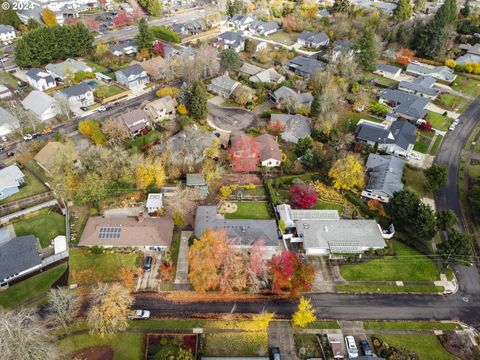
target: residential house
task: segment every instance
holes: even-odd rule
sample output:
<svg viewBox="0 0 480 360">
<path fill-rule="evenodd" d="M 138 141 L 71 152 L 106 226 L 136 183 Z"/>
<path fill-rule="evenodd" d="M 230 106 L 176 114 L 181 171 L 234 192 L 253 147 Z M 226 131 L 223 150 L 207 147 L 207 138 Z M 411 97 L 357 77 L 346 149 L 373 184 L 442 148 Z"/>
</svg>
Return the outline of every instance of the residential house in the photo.
<svg viewBox="0 0 480 360">
<path fill-rule="evenodd" d="M 2 108 L 0 108 L 0 136 L 4 136 L 9 134 L 19 128 L 19 123 L 17 119 L 6 110 Z"/>
<path fill-rule="evenodd" d="M 342 55 L 348 57 L 348 58 L 352 58 L 354 54 L 354 43 L 348 40 L 336 40 L 332 49 L 332 51 L 331 56 L 333 61 L 337 61 L 338 57 Z"/>
<path fill-rule="evenodd" d="M 379 102 L 389 105 L 392 109 L 392 113 L 394 116 L 404 118 L 408 120 L 416 122 L 419 120 L 424 118 L 427 113 L 426 106 L 430 103 L 429 99 L 399 90 L 385 89 L 379 95 Z"/>
<path fill-rule="evenodd" d="M 473 45 L 466 43 L 468 44 L 462 44 L 459 46 L 462 51 L 462 54 L 455 60 L 457 65 L 465 66 L 466 64 L 473 63 L 480 63 L 480 44 L 477 43 Z"/>
<path fill-rule="evenodd" d="M 33 90 L 22 102 L 23 107 L 27 110 L 31 112 L 39 121 L 45 121 L 54 117 L 61 112 L 56 101 L 50 96 L 43 92 L 37 90 Z"/>
<path fill-rule="evenodd" d="M 277 105 L 280 105 L 284 99 L 291 97 L 295 99 L 296 103 L 303 106 L 310 107 L 313 100 L 313 95 L 310 93 L 296 93 L 293 89 L 283 86 L 269 94 L 269 99 Z"/>
<path fill-rule="evenodd" d="M 407 66 L 406 71 L 409 74 L 420 76 L 429 76 L 441 81 L 448 83 L 452 82 L 456 79 L 456 75 L 453 70 L 446 66 L 433 66 L 421 63 L 412 63 Z"/>
<path fill-rule="evenodd" d="M 247 29 L 257 20 L 253 17 L 248 15 L 234 14 L 227 22 L 227 26 L 234 29 L 242 31 L 248 30 Z"/>
<path fill-rule="evenodd" d="M 264 83 L 268 83 L 279 84 L 285 81 L 285 77 L 277 72 L 274 67 L 270 67 L 272 68 L 264 69 L 260 69 L 262 70 L 249 77 L 249 80 L 254 83 L 260 82 Z"/>
<path fill-rule="evenodd" d="M 398 120 L 391 123 L 390 126 L 369 122 L 360 122 L 356 130 L 356 139 L 364 142 L 371 146 L 378 144 L 378 150 L 390 154 L 398 154 L 405 155 L 412 150 L 416 140 L 416 127 L 408 121 Z"/>
<path fill-rule="evenodd" d="M 228 31 L 221 34 L 217 37 L 217 42 L 213 45 L 221 49 L 232 49 L 238 52 L 244 51 L 245 47 L 245 35 L 240 31 L 234 32 Z"/>
<path fill-rule="evenodd" d="M 313 58 L 301 56 L 298 56 L 288 61 L 283 65 L 286 69 L 298 75 L 308 79 L 310 75 L 317 71 L 325 70 L 327 64 L 321 61 L 320 61 Z"/>
<path fill-rule="evenodd" d="M 297 37 L 297 44 L 303 47 L 308 48 L 316 49 L 320 47 L 324 47 L 328 45 L 330 41 L 328 35 L 324 32 L 310 32 L 305 30 Z"/>
<path fill-rule="evenodd" d="M 10 25 L 6 25 L 0 24 L 0 41 L 3 42 L 7 42 L 11 41 L 16 38 L 15 29 Z"/>
<path fill-rule="evenodd" d="M 47 64 L 45 68 L 47 72 L 51 74 L 54 78 L 54 79 L 58 78 L 63 79 L 69 74 L 74 74 L 81 71 L 86 72 L 93 72 L 92 68 L 81 61 L 69 58 L 63 62 L 54 64 Z"/>
<path fill-rule="evenodd" d="M 295 221 L 308 219 L 313 220 L 341 220 L 337 210 L 327 210 L 305 209 L 292 209 L 290 205 L 283 203 L 285 204 L 280 204 L 275 207 L 276 212 L 279 220 L 283 221 L 287 230 L 294 229 L 295 227 Z M 289 238 L 288 235 L 284 238 Z"/>
<path fill-rule="evenodd" d="M 212 79 L 210 84 L 207 87 L 208 91 L 221 96 L 228 99 L 233 92 L 240 84 L 240 83 L 234 80 L 229 77 L 228 72 L 225 72 L 224 74 L 216 78 Z"/>
<path fill-rule="evenodd" d="M 149 217 L 139 216 L 138 218 L 130 217 L 107 217 L 97 216 L 95 217 L 90 217 L 87 222 L 79 242 L 79 246 L 88 246 L 86 247 L 100 246 L 108 248 L 120 248 L 124 247 L 131 248 L 136 248 L 144 250 L 158 250 L 165 251 L 169 248 L 172 239 L 174 224 L 172 219 L 166 216 L 158 217 Z"/>
<path fill-rule="evenodd" d="M 71 111 L 73 111 L 78 109 L 83 106 L 87 107 L 94 104 L 94 94 L 91 88 L 85 83 L 82 83 L 74 86 L 64 88 L 58 92 L 57 92 L 56 96 L 67 100 Z"/>
<path fill-rule="evenodd" d="M 259 158 L 261 166 L 270 168 L 273 167 L 280 167 L 282 160 L 282 155 L 278 144 L 274 136 L 268 134 L 264 134 L 255 138 L 259 151 Z"/>
<path fill-rule="evenodd" d="M 248 26 L 249 31 L 250 31 L 262 36 L 268 36 L 278 31 L 280 28 L 279 24 L 275 22 L 266 22 L 258 20 L 256 20 Z"/>
<path fill-rule="evenodd" d="M 41 91 L 47 90 L 56 87 L 56 83 L 54 79 L 51 74 L 45 71 L 38 68 L 31 68 L 26 72 L 27 82 L 35 89 Z"/>
<path fill-rule="evenodd" d="M 375 0 L 357 0 L 352 3 L 359 7 L 364 8 L 371 8 L 380 11 L 383 15 L 392 16 L 394 11 L 398 4 L 394 3 L 393 3 Z"/>
<path fill-rule="evenodd" d="M 64 156 L 67 152 L 67 147 L 63 144 L 59 142 L 53 141 L 47 143 L 34 157 L 34 159 L 37 163 L 45 172 L 49 172 L 54 167 L 56 162 L 59 157 Z"/>
<path fill-rule="evenodd" d="M 179 166 L 198 166 L 204 161 L 204 150 L 213 146 L 217 138 L 214 133 L 200 129 L 196 126 L 191 126 L 170 137 L 165 141 L 155 146 L 154 150 L 159 154 L 163 153 L 167 150 L 170 154 L 170 161 Z"/>
<path fill-rule="evenodd" d="M 163 194 L 161 193 L 149 193 L 147 198 L 146 205 L 147 210 L 149 214 L 155 213 L 163 208 Z"/>
<path fill-rule="evenodd" d="M 174 118 L 176 115 L 176 111 L 177 103 L 176 99 L 169 95 L 152 101 L 142 103 L 142 108 L 147 114 L 150 120 L 154 122 Z"/>
<path fill-rule="evenodd" d="M 148 115 L 142 110 L 140 109 L 135 109 L 122 113 L 115 119 L 126 128 L 132 137 L 138 135 L 145 127 L 149 125 Z"/>
<path fill-rule="evenodd" d="M 136 40 L 134 39 L 129 39 L 109 46 L 109 49 L 112 54 L 116 56 L 121 56 L 125 55 L 129 56 L 133 55 L 137 53 L 137 49 Z"/>
<path fill-rule="evenodd" d="M 195 173 L 191 174 L 187 174 L 186 177 L 186 186 L 198 189 L 199 193 L 202 197 L 206 197 L 208 194 L 208 186 L 204 175 L 200 173 Z"/>
<path fill-rule="evenodd" d="M 245 62 L 244 62 L 238 71 L 239 73 L 240 74 L 248 76 L 252 76 L 265 70 L 264 68 Z"/>
<path fill-rule="evenodd" d="M 37 239 L 34 235 L 29 235 L 25 236 L 18 236 L 12 239 L 0 243 L 0 286 L 6 285 L 13 281 L 32 273 L 42 268 L 42 261 L 40 255 L 40 251 Z"/>
<path fill-rule="evenodd" d="M 405 162 L 401 159 L 397 157 L 387 155 L 369 154 L 366 165 L 368 179 L 364 190 L 361 195 L 364 197 L 378 200 L 387 203 L 393 196 L 395 192 L 402 191 L 404 186 L 402 182 L 402 178 Z"/>
<path fill-rule="evenodd" d="M 398 67 L 386 64 L 384 64 L 378 63 L 376 66 L 376 71 L 375 69 L 374 73 L 388 78 L 394 79 L 396 79 L 400 76 L 402 69 Z"/>
<path fill-rule="evenodd" d="M 203 19 L 193 19 L 195 20 L 190 20 L 186 22 L 180 23 L 174 23 L 172 26 L 172 30 L 178 34 L 182 39 L 191 36 L 199 34 L 207 29 L 207 25 Z"/>
<path fill-rule="evenodd" d="M 117 82 L 121 84 L 130 89 L 138 87 L 143 86 L 149 82 L 149 78 L 147 72 L 143 67 L 138 64 L 136 64 L 115 72 Z"/>
<path fill-rule="evenodd" d="M 254 244 L 262 244 L 265 250 L 264 254 L 265 258 L 270 259 L 272 255 L 279 251 L 280 242 L 277 227 L 275 220 L 258 220 L 236 219 L 226 219 L 222 216 L 218 214 L 216 206 L 198 206 L 196 210 L 194 235 L 199 239 L 207 229 L 216 230 L 224 230 L 229 241 L 229 246 L 239 249 L 250 250 Z"/>
<path fill-rule="evenodd" d="M 418 96 L 422 96 L 428 98 L 432 100 L 436 99 L 440 91 L 432 88 L 435 85 L 436 81 L 433 77 L 427 76 L 418 76 L 415 80 L 411 81 L 401 81 L 398 86 L 398 89 Z"/>
<path fill-rule="evenodd" d="M 143 69 L 147 71 L 148 76 L 152 79 L 160 80 L 159 77 L 159 69 L 164 60 L 162 57 L 153 57 L 153 58 L 146 60 L 144 60 L 140 62 L 135 60 L 130 63 L 130 65 L 136 65 L 136 64 L 140 65 Z"/>
<path fill-rule="evenodd" d="M 9 88 L 2 84 L 0 84 L 0 99 L 4 99 L 12 97 L 13 95 Z"/>
<path fill-rule="evenodd" d="M 6 199 L 10 196 L 19 192 L 21 187 L 25 182 L 24 178 L 25 176 L 19 168 L 15 165 L 11 165 L 0 170 L 0 200 Z"/>
<path fill-rule="evenodd" d="M 280 136 L 284 141 L 289 142 L 296 144 L 301 138 L 307 137 L 311 135 L 311 122 L 309 118 L 305 116 L 297 114 L 271 114 L 270 124 L 274 125 L 278 123 L 281 127 L 281 131 Z"/>
</svg>

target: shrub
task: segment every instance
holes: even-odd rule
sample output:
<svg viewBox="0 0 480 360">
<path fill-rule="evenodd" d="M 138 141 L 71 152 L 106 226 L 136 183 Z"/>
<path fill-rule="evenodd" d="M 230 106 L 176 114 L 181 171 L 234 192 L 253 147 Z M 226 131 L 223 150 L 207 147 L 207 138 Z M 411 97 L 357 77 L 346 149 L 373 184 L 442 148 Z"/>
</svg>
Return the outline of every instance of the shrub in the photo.
<svg viewBox="0 0 480 360">
<path fill-rule="evenodd" d="M 93 207 L 89 209 L 88 212 L 89 216 L 96 216 L 98 214 L 98 210 L 95 208 Z"/>
<path fill-rule="evenodd" d="M 172 30 L 164 26 L 151 26 L 150 28 L 154 36 L 158 39 L 160 39 L 176 43 L 180 43 L 181 39 L 179 35 Z"/>
<path fill-rule="evenodd" d="M 182 116 L 184 116 L 188 115 L 188 111 L 185 104 L 180 104 L 177 108 L 178 113 Z"/>
<path fill-rule="evenodd" d="M 299 183 L 292 186 L 290 190 L 290 197 L 293 207 L 297 208 L 306 209 L 313 207 L 317 200 L 317 194 L 314 188 L 308 185 Z"/>
<path fill-rule="evenodd" d="M 94 246 L 90 248 L 90 252 L 93 254 L 102 254 L 104 252 L 104 248 L 101 246 Z"/>
<path fill-rule="evenodd" d="M 157 89 L 156 95 L 160 98 L 165 97 L 170 95 L 171 96 L 174 98 L 177 98 L 180 90 L 178 88 L 170 87 L 164 87 L 158 90 Z"/>
</svg>

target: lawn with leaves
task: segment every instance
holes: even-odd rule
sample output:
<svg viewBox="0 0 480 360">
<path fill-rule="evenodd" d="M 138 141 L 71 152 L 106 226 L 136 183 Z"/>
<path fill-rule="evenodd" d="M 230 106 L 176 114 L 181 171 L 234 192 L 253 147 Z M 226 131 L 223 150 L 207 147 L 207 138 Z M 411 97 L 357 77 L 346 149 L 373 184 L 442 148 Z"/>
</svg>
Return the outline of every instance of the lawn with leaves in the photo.
<svg viewBox="0 0 480 360">
<path fill-rule="evenodd" d="M 0 71 L 0 83 L 1 83 L 7 86 L 13 90 L 17 90 L 18 88 L 18 79 L 6 72 L 2 71 Z"/>
<path fill-rule="evenodd" d="M 456 323 L 452 322 L 423 321 L 365 321 L 364 324 L 364 328 L 368 330 L 441 330 L 445 331 L 452 330 L 459 330 L 463 328 Z"/>
<path fill-rule="evenodd" d="M 62 215 L 52 211 L 44 213 L 15 222 L 13 225 L 17 236 L 31 235 L 32 234 L 38 238 L 42 247 L 45 248 L 49 246 L 54 238 L 59 235 L 65 235 L 66 226 L 65 223 L 65 217 Z"/>
<path fill-rule="evenodd" d="M 474 96 L 474 97 L 480 94 L 480 81 L 477 80 L 463 75 L 458 75 L 457 77 L 451 86 L 453 90 L 462 92 L 464 94 L 470 96 Z"/>
<path fill-rule="evenodd" d="M 214 333 L 205 335 L 205 349 L 204 356 L 221 357 L 247 357 L 264 356 L 268 349 L 267 333 L 251 332 L 227 332 L 225 333 Z"/>
<path fill-rule="evenodd" d="M 290 32 L 288 33 L 283 31 L 279 31 L 275 33 L 270 35 L 269 35 L 266 39 L 277 42 L 278 43 L 289 46 L 295 44 L 297 40 L 299 33 L 294 32 Z"/>
<path fill-rule="evenodd" d="M 0 205 L 27 198 L 36 195 L 43 193 L 48 191 L 49 189 L 29 171 L 25 169 L 21 171 L 24 173 L 25 177 L 24 179 L 25 183 L 19 190 L 19 192 L 7 198 L 0 201 Z"/>
<path fill-rule="evenodd" d="M 466 108 L 468 104 L 468 100 L 464 98 L 454 94 L 444 93 L 439 96 L 435 101 L 439 106 L 443 107 L 448 110 L 453 111 L 459 112 L 461 113 Z"/>
<path fill-rule="evenodd" d="M 409 285 L 405 286 L 387 285 L 342 285 L 344 284 L 336 286 L 337 291 L 349 293 L 441 293 L 444 291 L 444 287 L 431 285 Z"/>
<path fill-rule="evenodd" d="M 346 280 L 353 281 L 434 281 L 439 279 L 439 270 L 436 264 L 431 260 L 417 251 L 398 241 L 393 241 L 393 246 L 396 256 L 386 256 L 371 260 L 367 260 L 357 264 L 350 264 L 342 265 L 340 269 L 341 274 Z"/>
<path fill-rule="evenodd" d="M 360 113 L 348 111 L 341 114 L 339 119 L 340 129 L 343 131 L 355 132 L 358 122 L 362 119 L 371 121 L 377 123 L 381 123 L 386 120 L 364 113 Z"/>
<path fill-rule="evenodd" d="M 236 212 L 232 213 L 226 213 L 225 216 L 226 219 L 261 219 L 265 220 L 272 219 L 273 217 L 270 211 L 269 204 L 266 202 L 246 201 L 244 202 L 234 202 L 237 206 Z"/>
<path fill-rule="evenodd" d="M 424 186 L 425 178 L 423 171 L 421 169 L 408 165 L 404 169 L 403 177 L 403 181 L 405 185 L 405 189 L 413 192 L 417 194 L 420 198 L 427 197 L 431 196 L 431 192 Z"/>
<path fill-rule="evenodd" d="M 454 120 L 450 118 L 439 113 L 431 111 L 428 111 L 428 112 L 426 116 L 426 120 L 430 122 L 435 129 L 439 130 L 444 131 L 448 130 L 448 128 L 453 121 Z"/>
</svg>

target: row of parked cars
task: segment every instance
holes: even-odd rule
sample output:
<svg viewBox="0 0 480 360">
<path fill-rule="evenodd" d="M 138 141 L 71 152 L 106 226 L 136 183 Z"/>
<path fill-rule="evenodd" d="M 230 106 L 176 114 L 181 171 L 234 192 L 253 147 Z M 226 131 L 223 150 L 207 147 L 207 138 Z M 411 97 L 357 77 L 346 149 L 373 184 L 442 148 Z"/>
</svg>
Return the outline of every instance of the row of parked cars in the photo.
<svg viewBox="0 0 480 360">
<path fill-rule="evenodd" d="M 348 358 L 355 358 L 359 357 L 359 351 L 356 345 L 355 338 L 352 336 L 346 336 L 345 339 L 345 343 L 348 356 Z M 363 339 L 359 341 L 359 345 L 365 357 L 366 356 L 373 356 L 373 353 L 367 340 Z"/>
</svg>

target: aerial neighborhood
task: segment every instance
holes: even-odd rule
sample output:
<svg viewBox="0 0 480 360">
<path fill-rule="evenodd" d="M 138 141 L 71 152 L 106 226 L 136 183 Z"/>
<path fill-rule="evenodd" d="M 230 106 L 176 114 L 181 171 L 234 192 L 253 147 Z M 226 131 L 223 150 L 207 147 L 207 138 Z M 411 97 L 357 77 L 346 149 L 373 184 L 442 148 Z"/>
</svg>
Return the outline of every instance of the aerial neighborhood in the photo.
<svg viewBox="0 0 480 360">
<path fill-rule="evenodd" d="M 437 2 L 344 0 L 302 1 L 91 0 L 0 1 L 0 297 L 0 358 L 7 360 L 108 359 L 212 360 L 221 359 L 478 359 L 480 319 L 479 241 L 480 216 L 480 8 L 476 1 L 441 0 Z"/>
</svg>

